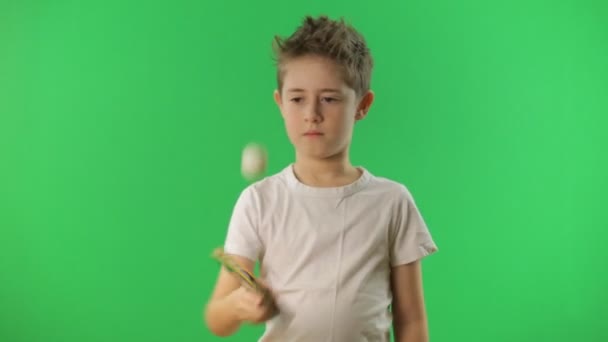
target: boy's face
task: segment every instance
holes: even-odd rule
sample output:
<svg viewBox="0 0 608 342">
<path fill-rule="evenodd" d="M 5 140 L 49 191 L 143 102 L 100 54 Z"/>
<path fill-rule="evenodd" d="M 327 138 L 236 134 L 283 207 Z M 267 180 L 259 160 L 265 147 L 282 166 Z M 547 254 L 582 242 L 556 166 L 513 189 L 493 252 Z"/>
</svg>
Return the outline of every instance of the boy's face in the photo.
<svg viewBox="0 0 608 342">
<path fill-rule="evenodd" d="M 317 56 L 304 56 L 290 60 L 284 65 L 283 88 L 274 92 L 275 100 L 283 116 L 288 136 L 296 150 L 296 154 L 301 157 L 320 159 L 330 158 L 346 154 L 351 141 L 352 133 L 355 122 L 364 118 L 373 100 L 373 95 L 371 91 L 361 96 L 357 96 L 354 90 L 345 84 L 339 66 L 332 60 Z"/>
</svg>

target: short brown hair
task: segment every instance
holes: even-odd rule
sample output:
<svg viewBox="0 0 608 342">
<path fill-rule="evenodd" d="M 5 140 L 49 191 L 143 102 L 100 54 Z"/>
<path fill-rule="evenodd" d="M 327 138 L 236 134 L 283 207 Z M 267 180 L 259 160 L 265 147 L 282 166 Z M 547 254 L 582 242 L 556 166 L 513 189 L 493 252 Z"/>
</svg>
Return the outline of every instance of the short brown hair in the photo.
<svg viewBox="0 0 608 342">
<path fill-rule="evenodd" d="M 344 81 L 360 96 L 370 89 L 371 77 L 373 62 L 372 56 L 363 36 L 343 19 L 333 20 L 325 16 L 314 17 L 306 16 L 303 20 L 301 25 L 292 35 L 285 39 L 278 36 L 274 37 L 273 46 L 274 55 L 277 68 L 277 80 L 279 91 L 282 89 L 284 72 L 283 65 L 288 60 L 306 55 L 317 55 L 331 59 L 343 68 Z"/>
</svg>

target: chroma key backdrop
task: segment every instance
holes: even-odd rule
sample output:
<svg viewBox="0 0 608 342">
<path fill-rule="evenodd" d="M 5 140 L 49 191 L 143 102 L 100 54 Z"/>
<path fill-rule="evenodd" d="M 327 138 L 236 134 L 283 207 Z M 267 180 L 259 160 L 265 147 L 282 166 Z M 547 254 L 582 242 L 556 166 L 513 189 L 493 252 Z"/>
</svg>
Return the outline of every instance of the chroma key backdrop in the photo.
<svg viewBox="0 0 608 342">
<path fill-rule="evenodd" d="M 225 339 L 211 335 L 201 316 L 220 269 L 210 254 L 223 243 L 230 214 L 240 192 L 251 183 L 240 175 L 241 151 L 250 141 L 265 145 L 268 153 L 267 175 L 278 172 L 294 159 L 273 94 L 276 84 L 270 44 L 274 35 L 289 35 L 306 15 L 342 16 L 364 34 L 376 62 L 371 85 L 377 96 L 367 118 L 356 124 L 351 162 L 365 166 L 371 173 L 400 181 L 411 190 L 440 250 L 424 260 L 424 284 L 431 342 L 517 342 L 608 341 L 605 310 L 608 303 L 608 209 L 608 2 L 588 0 L 441 1 L 401 0 L 267 1 L 19 1 L 0 1 L 0 342 L 50 342 L 257 341 L 264 326 L 247 326 Z"/>
</svg>

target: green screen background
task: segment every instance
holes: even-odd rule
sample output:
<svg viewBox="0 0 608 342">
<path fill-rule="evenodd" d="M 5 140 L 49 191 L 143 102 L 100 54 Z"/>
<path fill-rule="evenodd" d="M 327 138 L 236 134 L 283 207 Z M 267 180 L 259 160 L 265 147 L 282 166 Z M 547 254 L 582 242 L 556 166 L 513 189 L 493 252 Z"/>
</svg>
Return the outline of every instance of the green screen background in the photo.
<svg viewBox="0 0 608 342">
<path fill-rule="evenodd" d="M 305 14 L 343 16 L 365 34 L 377 62 L 372 86 L 377 96 L 368 118 L 357 125 L 351 160 L 376 174 L 400 181 L 410 188 L 441 250 L 424 261 L 425 290 L 432 341 L 608 341 L 605 325 L 608 281 L 606 244 L 608 215 L 605 209 L 608 172 L 608 7 L 605 1 L 360 1 L 257 2 L 186 1 L 0 1 L 0 342 L 142 341 L 216 341 L 202 323 L 201 314 L 219 269 L 209 256 L 212 249 L 222 244 L 231 209 L 240 191 L 248 184 L 240 175 L 240 152 L 252 140 L 267 145 L 270 160 L 268 174 L 278 172 L 294 158 L 271 94 L 276 84 L 270 46 L 273 34 L 288 35 Z M 254 341 L 263 328 L 247 326 L 225 341 Z"/>
</svg>

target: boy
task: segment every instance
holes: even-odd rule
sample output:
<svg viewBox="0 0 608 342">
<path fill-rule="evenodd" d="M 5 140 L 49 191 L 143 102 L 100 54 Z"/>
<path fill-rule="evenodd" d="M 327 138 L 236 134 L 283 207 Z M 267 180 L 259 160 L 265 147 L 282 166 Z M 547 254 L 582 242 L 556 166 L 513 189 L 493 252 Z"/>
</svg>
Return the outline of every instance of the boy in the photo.
<svg viewBox="0 0 608 342">
<path fill-rule="evenodd" d="M 287 39 L 276 38 L 275 51 L 277 56 L 278 84 L 274 97 L 282 115 L 288 136 L 295 149 L 295 162 L 276 174 L 250 185 L 241 194 L 233 211 L 224 248 L 248 271 L 253 271 L 256 262 L 260 262 L 261 276 L 272 294 L 271 301 L 243 287 L 233 275 L 222 269 L 205 313 L 206 324 L 218 337 L 231 335 L 244 323 L 266 323 L 266 331 L 259 341 L 349 341 L 389 341 L 389 331 L 392 323 L 396 341 L 418 342 L 429 341 L 423 296 L 420 259 L 436 251 L 436 246 L 407 188 L 399 183 L 373 175 L 363 167 L 354 167 L 349 160 L 349 150 L 354 124 L 366 116 L 375 96 L 369 88 L 373 61 L 363 37 L 347 24 L 323 16 L 318 18 L 307 17 L 295 33 Z"/>
</svg>

